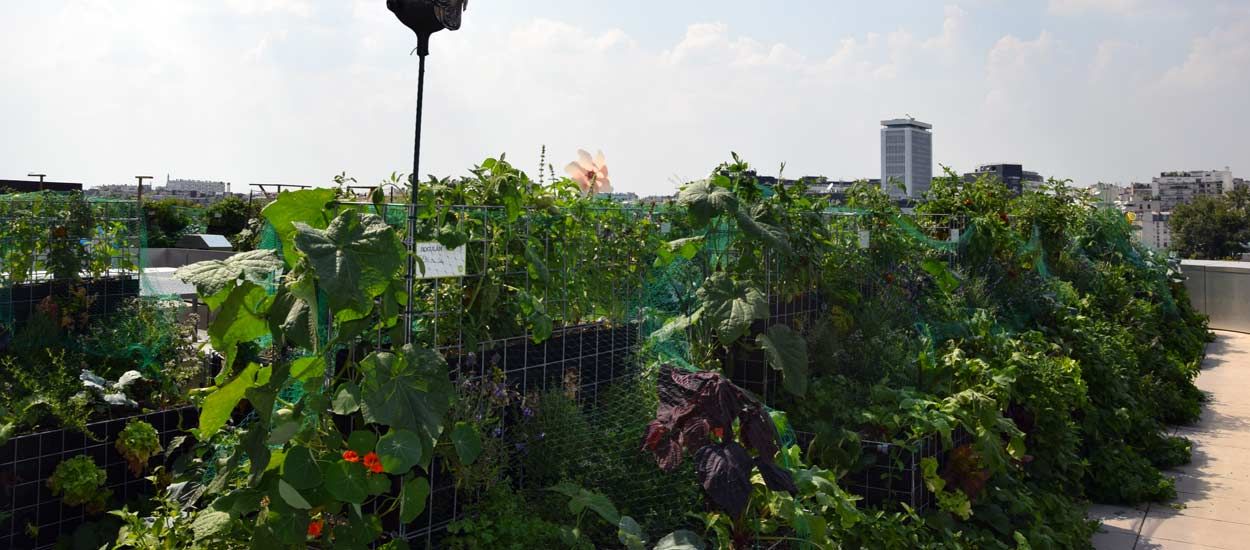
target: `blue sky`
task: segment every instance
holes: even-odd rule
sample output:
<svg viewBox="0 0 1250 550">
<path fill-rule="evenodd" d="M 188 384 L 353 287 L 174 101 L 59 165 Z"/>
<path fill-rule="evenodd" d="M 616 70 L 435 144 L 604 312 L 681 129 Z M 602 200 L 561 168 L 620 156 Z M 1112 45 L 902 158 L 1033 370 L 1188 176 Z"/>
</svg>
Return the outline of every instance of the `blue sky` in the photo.
<svg viewBox="0 0 1250 550">
<path fill-rule="evenodd" d="M 430 60 L 422 172 L 459 175 L 477 161 L 501 153 L 532 173 L 544 143 L 557 170 L 581 148 L 605 151 L 616 188 L 645 194 L 670 192 L 679 182 L 701 177 L 733 149 L 770 174 L 785 161 L 787 176 L 818 174 L 847 179 L 878 176 L 878 120 L 909 113 L 934 125 L 936 161 L 964 171 L 984 162 L 1012 162 L 1078 183 L 1142 181 L 1161 170 L 1231 167 L 1236 175 L 1250 177 L 1246 129 L 1250 116 L 1250 0 L 1001 0 L 856 2 L 823 0 L 745 1 L 471 0 L 462 31 L 436 35 Z M 44 170 L 54 179 L 100 184 L 129 182 L 134 174 L 229 180 L 240 190 L 249 182 L 326 183 L 343 170 L 367 184 L 409 166 L 416 59 L 408 56 L 413 40 L 377 0 L 0 0 L 0 70 L 6 84 L 0 92 L 0 178 Z"/>
</svg>

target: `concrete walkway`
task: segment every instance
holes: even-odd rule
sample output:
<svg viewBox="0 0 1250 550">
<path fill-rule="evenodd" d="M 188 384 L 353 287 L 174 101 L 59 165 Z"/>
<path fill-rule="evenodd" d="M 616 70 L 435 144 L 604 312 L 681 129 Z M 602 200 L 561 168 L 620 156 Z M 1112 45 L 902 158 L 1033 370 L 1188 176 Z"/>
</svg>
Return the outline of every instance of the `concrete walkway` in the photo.
<svg viewBox="0 0 1250 550">
<path fill-rule="evenodd" d="M 1176 478 L 1178 497 L 1173 503 L 1144 505 L 1136 508 L 1096 505 L 1090 508 L 1090 517 L 1103 521 L 1103 526 L 1094 538 L 1095 547 L 1100 550 L 1206 549 L 1210 548 L 1234 550 L 1250 548 L 1250 335 L 1217 331 L 1217 340 L 1209 345 L 1197 386 L 1212 396 L 1198 424 L 1176 429 L 1175 433 L 1193 441 L 1192 463 L 1168 473 Z"/>
</svg>

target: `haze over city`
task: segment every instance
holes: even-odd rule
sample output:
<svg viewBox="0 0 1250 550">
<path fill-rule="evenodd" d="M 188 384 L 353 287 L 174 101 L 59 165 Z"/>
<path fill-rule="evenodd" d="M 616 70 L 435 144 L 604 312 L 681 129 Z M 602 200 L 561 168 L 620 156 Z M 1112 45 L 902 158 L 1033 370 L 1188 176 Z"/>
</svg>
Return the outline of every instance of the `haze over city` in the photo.
<svg viewBox="0 0 1250 550">
<path fill-rule="evenodd" d="M 543 143 L 558 171 L 580 148 L 605 150 L 617 190 L 646 194 L 671 194 L 677 182 L 698 178 L 734 149 L 769 175 L 784 161 L 787 176 L 820 175 L 842 179 L 879 177 L 879 120 L 909 114 L 934 125 L 934 162 L 967 171 L 984 162 L 1019 162 L 1048 176 L 1073 178 L 1078 185 L 1145 180 L 1163 169 L 1247 169 L 1243 132 L 1250 122 L 1244 99 L 1250 87 L 1250 3 L 1233 1 L 1089 0 L 858 3 L 815 1 L 760 4 L 744 1 L 615 3 L 566 0 L 477 1 L 468 7 L 473 24 L 439 39 L 429 59 L 424 172 L 452 176 L 489 155 L 505 152 L 520 166 L 533 172 Z M 368 184 L 409 165 L 416 66 L 411 35 L 369 0 L 83 1 L 6 2 L 0 27 L 0 71 L 7 75 L 0 116 L 8 129 L 0 139 L 0 172 L 10 177 L 40 170 L 53 179 L 93 185 L 127 183 L 136 172 L 233 181 L 326 184 L 342 170 Z"/>
</svg>

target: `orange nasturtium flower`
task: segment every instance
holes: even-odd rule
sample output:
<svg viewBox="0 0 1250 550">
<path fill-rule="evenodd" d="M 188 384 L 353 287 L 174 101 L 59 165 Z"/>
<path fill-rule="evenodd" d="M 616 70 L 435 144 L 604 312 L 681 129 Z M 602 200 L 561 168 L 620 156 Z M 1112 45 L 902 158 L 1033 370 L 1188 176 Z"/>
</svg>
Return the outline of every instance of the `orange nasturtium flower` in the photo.
<svg viewBox="0 0 1250 550">
<path fill-rule="evenodd" d="M 366 468 L 373 473 L 381 473 L 383 469 L 380 459 L 375 452 L 370 452 L 365 455 L 363 462 Z"/>
<path fill-rule="evenodd" d="M 354 463 L 359 461 L 359 456 L 354 450 L 348 450 L 343 452 L 342 456 L 343 460 L 349 462 Z"/>
<path fill-rule="evenodd" d="M 324 522 L 320 519 L 315 519 L 310 522 L 307 529 L 307 536 L 314 538 L 319 538 L 322 534 Z"/>
</svg>

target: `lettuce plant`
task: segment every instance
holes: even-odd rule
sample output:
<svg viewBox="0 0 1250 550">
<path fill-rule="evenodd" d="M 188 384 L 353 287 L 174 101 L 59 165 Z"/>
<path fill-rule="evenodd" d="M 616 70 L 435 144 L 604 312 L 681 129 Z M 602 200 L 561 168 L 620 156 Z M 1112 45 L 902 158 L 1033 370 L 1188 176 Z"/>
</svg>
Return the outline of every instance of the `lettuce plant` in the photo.
<svg viewBox="0 0 1250 550">
<path fill-rule="evenodd" d="M 107 477 L 105 471 L 97 465 L 89 456 L 79 455 L 62 462 L 57 466 L 47 483 L 53 494 L 62 498 L 62 502 L 69 506 L 85 506 L 88 512 L 92 513 L 101 511 L 112 492 L 104 487 Z"/>
<path fill-rule="evenodd" d="M 149 459 L 162 451 L 158 433 L 152 425 L 144 421 L 134 420 L 127 424 L 119 435 L 114 446 L 127 461 L 131 472 L 136 476 L 141 476 Z"/>
</svg>

